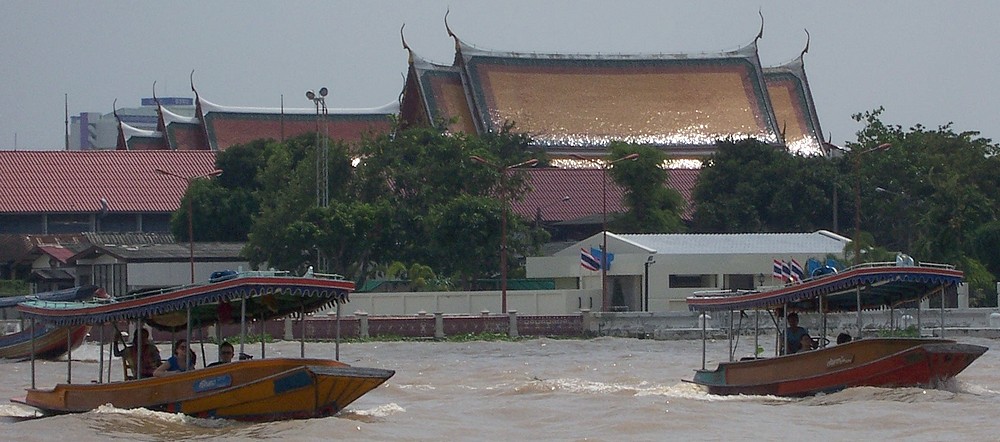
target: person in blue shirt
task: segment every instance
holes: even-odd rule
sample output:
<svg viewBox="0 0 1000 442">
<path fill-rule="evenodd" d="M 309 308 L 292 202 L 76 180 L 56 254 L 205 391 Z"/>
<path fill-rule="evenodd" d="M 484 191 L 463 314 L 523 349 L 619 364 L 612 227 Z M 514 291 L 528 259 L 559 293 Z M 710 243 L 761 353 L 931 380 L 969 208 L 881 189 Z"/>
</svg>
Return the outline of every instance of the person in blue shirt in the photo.
<svg viewBox="0 0 1000 442">
<path fill-rule="evenodd" d="M 193 370 L 196 362 L 194 353 L 188 349 L 187 341 L 183 338 L 174 343 L 173 350 L 173 355 L 161 364 L 155 371 L 153 375 L 157 377 Z"/>
<path fill-rule="evenodd" d="M 788 313 L 787 319 L 788 327 L 787 325 L 785 336 L 785 354 L 793 354 L 803 350 L 803 337 L 808 337 L 809 333 L 807 329 L 799 326 L 799 318 L 796 312 Z M 805 348 L 806 351 L 812 349 L 810 344 L 810 348 Z"/>
</svg>

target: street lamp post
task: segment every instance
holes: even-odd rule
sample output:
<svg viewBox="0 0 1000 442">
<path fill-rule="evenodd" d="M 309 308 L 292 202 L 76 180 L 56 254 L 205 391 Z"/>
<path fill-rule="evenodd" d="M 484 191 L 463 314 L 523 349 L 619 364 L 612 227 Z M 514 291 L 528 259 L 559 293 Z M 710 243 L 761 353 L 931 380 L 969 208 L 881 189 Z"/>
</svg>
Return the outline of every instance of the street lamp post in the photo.
<svg viewBox="0 0 1000 442">
<path fill-rule="evenodd" d="M 509 193 L 506 188 L 506 175 L 509 170 L 525 166 L 529 167 L 538 163 L 538 159 L 532 159 L 506 166 L 499 166 L 479 156 L 472 156 L 469 158 L 474 161 L 493 168 L 500 173 L 500 189 L 502 201 L 501 234 L 500 260 L 501 272 L 501 309 L 503 314 L 508 313 L 507 306 L 507 220 L 509 201 Z"/>
<path fill-rule="evenodd" d="M 601 262 L 602 306 L 602 311 L 608 311 L 610 307 L 610 300 L 608 296 L 607 283 L 608 252 L 607 241 L 607 170 L 614 164 L 621 161 L 638 159 L 639 153 L 632 153 L 620 158 L 609 161 L 599 162 L 593 159 L 584 157 L 578 155 L 574 155 L 575 158 L 591 162 L 598 165 L 602 171 L 602 239 Z"/>
<path fill-rule="evenodd" d="M 187 203 L 188 232 L 189 242 L 190 281 L 192 285 L 195 281 L 193 234 L 193 197 L 189 195 Z M 162 175 L 165 175 L 184 180 L 188 183 L 188 189 L 194 180 L 216 176 L 222 174 L 223 170 L 214 170 L 204 174 L 187 177 L 170 172 L 163 169 L 157 168 L 156 172 Z"/>
<path fill-rule="evenodd" d="M 860 250 L 860 235 L 861 213 L 861 205 L 860 190 L 861 186 L 860 179 L 860 167 L 862 155 L 872 152 L 888 150 L 891 146 L 891 143 L 884 143 L 877 146 L 859 152 L 855 154 L 854 159 L 855 191 L 855 229 L 853 243 L 854 241 L 854 260 L 856 265 L 861 263 Z"/>
</svg>

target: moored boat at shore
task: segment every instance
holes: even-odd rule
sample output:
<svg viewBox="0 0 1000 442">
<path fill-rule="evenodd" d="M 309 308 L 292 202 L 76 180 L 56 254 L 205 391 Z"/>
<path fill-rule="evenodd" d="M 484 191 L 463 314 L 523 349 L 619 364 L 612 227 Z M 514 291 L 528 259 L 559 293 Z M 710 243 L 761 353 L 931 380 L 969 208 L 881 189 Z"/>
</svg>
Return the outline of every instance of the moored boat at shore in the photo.
<svg viewBox="0 0 1000 442">
<path fill-rule="evenodd" d="M 18 331 L 0 336 L 0 358 L 24 360 L 33 357 L 40 359 L 55 359 L 80 346 L 91 329 L 90 325 L 62 326 L 55 326 L 47 324 L 29 325 Z M 13 308 L 20 303 L 30 301 L 76 301 L 88 299 L 95 296 L 106 296 L 100 287 L 90 285 L 85 285 L 67 289 L 48 292 L 42 292 L 30 295 L 0 297 L 0 309 L 8 309 Z"/>
<path fill-rule="evenodd" d="M 767 358 L 750 358 L 745 360 L 722 362 L 713 370 L 706 369 L 704 361 L 691 382 L 704 386 L 711 394 L 766 394 L 782 396 L 801 396 L 859 386 L 892 387 L 921 386 L 935 386 L 956 376 L 986 351 L 986 347 L 960 343 L 948 338 L 865 338 L 846 343 Z M 860 311 L 864 309 L 912 304 L 933 295 L 944 295 L 953 292 L 962 279 L 962 272 L 947 266 L 935 265 L 903 266 L 887 263 L 858 266 L 841 273 L 826 275 L 768 291 L 757 291 L 700 293 L 688 298 L 689 308 L 697 312 L 759 310 L 786 312 L 790 310 L 827 312 L 836 311 Z"/>
</svg>

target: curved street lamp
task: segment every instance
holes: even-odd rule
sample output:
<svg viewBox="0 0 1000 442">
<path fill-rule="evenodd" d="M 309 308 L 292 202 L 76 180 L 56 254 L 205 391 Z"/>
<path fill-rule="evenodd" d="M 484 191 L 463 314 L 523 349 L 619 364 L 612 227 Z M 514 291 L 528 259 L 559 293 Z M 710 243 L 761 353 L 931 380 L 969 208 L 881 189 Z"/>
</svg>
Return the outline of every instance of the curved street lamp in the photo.
<svg viewBox="0 0 1000 442">
<path fill-rule="evenodd" d="M 519 163 L 505 166 L 500 166 L 478 156 L 471 156 L 470 159 L 478 163 L 483 164 L 496 170 L 500 175 L 500 189 L 502 201 L 501 238 L 500 262 L 501 270 L 501 309 L 503 314 L 508 313 L 507 306 L 507 221 L 509 201 L 509 193 L 506 186 L 506 177 L 509 170 L 521 167 L 531 167 L 538 163 L 538 160 L 533 158 Z"/>
<path fill-rule="evenodd" d="M 639 158 L 639 153 L 634 153 L 609 161 L 601 161 L 573 154 L 573 157 L 582 160 L 587 161 L 599 166 L 602 171 L 602 242 L 601 271 L 602 299 L 602 311 L 608 311 L 610 307 L 610 300 L 608 296 L 607 283 L 607 270 L 608 264 L 607 253 L 607 171 L 612 165 L 621 161 L 631 160 L 633 161 Z"/>
<path fill-rule="evenodd" d="M 872 152 L 888 150 L 892 146 L 891 143 L 884 143 L 879 145 L 856 153 L 854 157 L 855 193 L 855 203 L 856 207 L 855 214 L 855 227 L 853 243 L 854 243 L 854 265 L 861 264 L 860 249 L 860 235 L 861 213 L 861 205 L 860 190 L 861 186 L 860 179 L 860 172 L 861 156 Z"/>
<path fill-rule="evenodd" d="M 189 196 L 187 204 L 189 247 L 190 281 L 193 285 L 195 281 L 193 237 L 193 196 Z M 160 174 L 187 181 L 188 188 L 190 188 L 192 182 L 198 179 L 207 178 L 220 175 L 224 172 L 218 169 L 204 174 L 196 175 L 187 177 L 170 172 L 157 167 L 156 172 Z"/>
</svg>

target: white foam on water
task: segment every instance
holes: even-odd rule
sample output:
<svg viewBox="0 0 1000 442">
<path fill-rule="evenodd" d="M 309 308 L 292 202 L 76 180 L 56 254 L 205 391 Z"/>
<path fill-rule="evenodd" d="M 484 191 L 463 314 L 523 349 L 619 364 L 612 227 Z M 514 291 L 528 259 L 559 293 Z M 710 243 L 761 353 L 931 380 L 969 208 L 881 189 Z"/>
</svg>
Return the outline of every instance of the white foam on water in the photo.
<svg viewBox="0 0 1000 442">
<path fill-rule="evenodd" d="M 91 412 L 98 414 L 118 415 L 158 421 L 163 423 L 189 425 L 193 425 L 204 428 L 222 428 L 232 426 L 235 421 L 220 419 L 208 419 L 192 417 L 179 413 L 172 413 L 155 411 L 144 408 L 127 409 L 117 408 L 110 404 L 103 404 Z"/>
<path fill-rule="evenodd" d="M 7 417 L 27 418 L 44 416 L 40 411 L 33 408 L 16 404 L 0 404 L 0 416 Z"/>
<path fill-rule="evenodd" d="M 373 408 L 366 409 L 346 410 L 341 414 L 352 414 L 360 416 L 365 416 L 379 418 L 383 418 L 394 415 L 404 413 L 407 411 L 402 407 L 395 403 L 387 403 L 389 404 L 380 405 Z"/>
</svg>

